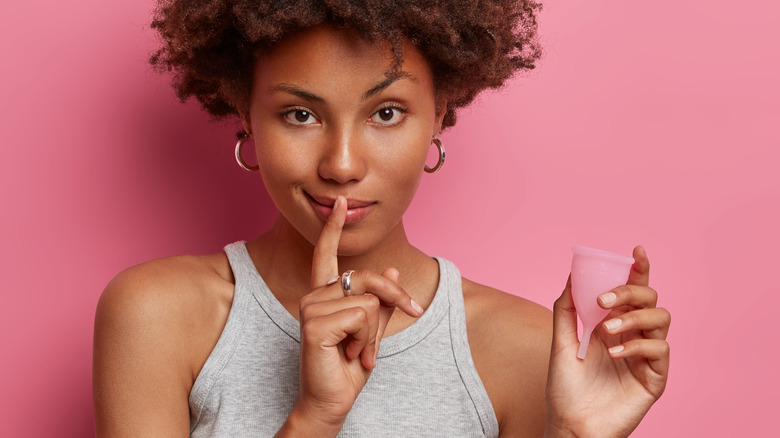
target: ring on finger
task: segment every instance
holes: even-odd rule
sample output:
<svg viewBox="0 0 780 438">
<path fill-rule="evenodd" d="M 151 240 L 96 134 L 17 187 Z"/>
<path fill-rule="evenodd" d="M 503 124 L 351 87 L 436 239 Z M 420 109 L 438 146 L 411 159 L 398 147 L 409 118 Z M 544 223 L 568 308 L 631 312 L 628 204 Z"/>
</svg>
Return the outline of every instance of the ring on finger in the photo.
<svg viewBox="0 0 780 438">
<path fill-rule="evenodd" d="M 341 279 L 341 285 L 345 296 L 351 296 L 351 276 L 354 272 L 354 270 L 347 270 L 342 274 Z"/>
</svg>

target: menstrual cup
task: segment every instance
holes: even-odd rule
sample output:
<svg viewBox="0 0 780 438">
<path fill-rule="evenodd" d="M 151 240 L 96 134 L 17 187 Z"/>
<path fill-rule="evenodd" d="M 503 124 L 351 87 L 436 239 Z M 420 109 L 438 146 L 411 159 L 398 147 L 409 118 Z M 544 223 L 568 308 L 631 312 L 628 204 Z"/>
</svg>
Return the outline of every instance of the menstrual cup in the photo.
<svg viewBox="0 0 780 438">
<path fill-rule="evenodd" d="M 583 326 L 583 331 L 580 342 L 580 347 L 577 355 L 578 359 L 585 359 L 592 331 L 610 311 L 599 307 L 596 299 L 599 295 L 627 282 L 634 259 L 629 257 L 600 250 L 584 247 L 576 246 L 572 248 L 573 254 L 571 273 L 571 291 L 575 307 Z"/>
</svg>

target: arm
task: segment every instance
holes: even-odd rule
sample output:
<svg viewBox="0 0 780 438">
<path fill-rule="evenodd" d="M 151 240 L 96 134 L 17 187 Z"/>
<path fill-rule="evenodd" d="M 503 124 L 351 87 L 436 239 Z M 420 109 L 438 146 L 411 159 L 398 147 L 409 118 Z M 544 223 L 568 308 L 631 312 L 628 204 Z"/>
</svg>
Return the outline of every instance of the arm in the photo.
<svg viewBox="0 0 780 438">
<path fill-rule="evenodd" d="M 543 434 L 546 421 L 545 390 L 552 333 L 552 314 L 548 309 L 520 297 L 502 292 L 464 279 L 463 286 L 466 311 L 468 340 L 475 366 L 490 398 L 498 421 L 500 436 L 538 438 Z"/>
<path fill-rule="evenodd" d="M 115 278 L 105 289 L 98 304 L 95 322 L 93 368 L 93 388 L 97 436 L 126 437 L 162 437 L 189 436 L 188 386 L 186 356 L 181 351 L 180 341 L 176 335 L 178 328 L 170 314 L 171 304 L 164 294 L 143 278 L 145 269 L 136 267 L 124 272 Z"/>
</svg>

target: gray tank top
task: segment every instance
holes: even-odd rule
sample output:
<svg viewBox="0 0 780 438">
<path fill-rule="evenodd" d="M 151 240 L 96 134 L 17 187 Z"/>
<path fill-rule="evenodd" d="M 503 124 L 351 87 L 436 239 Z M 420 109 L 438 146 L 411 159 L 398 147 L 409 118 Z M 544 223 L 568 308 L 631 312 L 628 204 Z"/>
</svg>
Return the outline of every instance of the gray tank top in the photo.
<svg viewBox="0 0 780 438">
<path fill-rule="evenodd" d="M 382 340 L 375 369 L 354 404 L 339 435 L 343 437 L 404 437 L 408 436 L 493 437 L 498 436 L 498 424 L 492 405 L 473 363 L 467 339 L 460 273 L 451 262 L 437 258 L 440 272 L 438 288 L 430 306 L 418 320 L 405 330 Z M 276 299 L 256 270 L 243 241 L 224 247 L 236 281 L 233 302 L 224 330 L 196 380 L 189 396 L 191 437 L 270 437 L 276 433 L 293 407 L 298 391 L 299 343 L 299 323 Z"/>
</svg>

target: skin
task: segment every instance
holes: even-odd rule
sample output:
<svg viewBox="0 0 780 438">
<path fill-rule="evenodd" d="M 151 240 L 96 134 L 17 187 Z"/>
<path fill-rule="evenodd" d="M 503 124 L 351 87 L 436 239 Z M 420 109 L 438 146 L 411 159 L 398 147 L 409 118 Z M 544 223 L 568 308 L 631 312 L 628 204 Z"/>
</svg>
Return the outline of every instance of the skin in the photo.
<svg viewBox="0 0 780 438">
<path fill-rule="evenodd" d="M 280 213 L 273 227 L 247 244 L 253 262 L 275 296 L 302 325 L 300 396 L 278 436 L 335 436 L 374 367 L 381 339 L 409 327 L 431 303 L 438 283 L 438 264 L 407 241 L 402 217 L 417 189 L 431 139 L 439 132 L 447 101 L 435 93 L 430 66 L 414 47 L 406 44 L 400 73 L 388 71 L 393 62 L 386 44 L 361 40 L 352 32 L 319 26 L 283 40 L 257 62 L 249 112 L 242 117 L 245 129 L 253 135 L 262 178 Z M 649 263 L 644 249 L 637 247 L 629 283 L 602 296 L 615 298 L 599 305 L 612 310 L 607 320 L 622 320 L 623 325 L 608 331 L 605 325 L 596 330 L 585 361 L 577 360 L 576 319 L 568 285 L 554 306 L 554 313 L 527 300 L 463 279 L 467 331 L 473 358 L 498 417 L 501 436 L 628 436 L 665 388 L 670 354 L 665 340 L 671 320 L 667 311 L 656 307 L 657 293 L 649 287 Z M 189 432 L 188 397 L 194 382 L 223 330 L 233 297 L 234 278 L 224 254 L 159 259 L 122 271 L 106 288 L 97 307 L 94 348 L 94 393 L 98 436 L 186 436 Z M 339 283 L 327 284 L 346 269 L 354 269 L 352 295 L 346 298 Z M 622 345 L 623 351 L 607 350 Z"/>
</svg>

